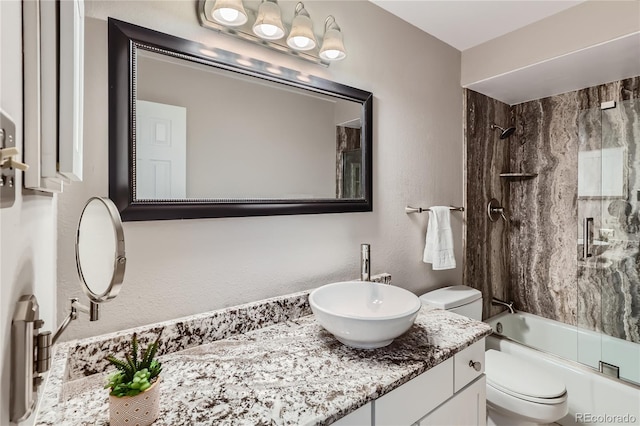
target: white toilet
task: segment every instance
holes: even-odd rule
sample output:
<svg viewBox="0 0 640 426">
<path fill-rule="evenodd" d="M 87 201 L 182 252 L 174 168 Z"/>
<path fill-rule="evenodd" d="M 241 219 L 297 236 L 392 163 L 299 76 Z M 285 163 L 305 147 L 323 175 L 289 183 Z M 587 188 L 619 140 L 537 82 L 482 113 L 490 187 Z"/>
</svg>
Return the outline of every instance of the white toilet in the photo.
<svg viewBox="0 0 640 426">
<path fill-rule="evenodd" d="M 491 349 L 485 352 L 485 372 L 487 383 L 487 401 L 488 425 L 507 426 L 543 425 L 555 422 L 565 416 L 568 412 L 567 393 L 564 383 L 543 370 L 510 354 Z M 427 293 L 420 297 L 424 303 L 481 321 L 482 311 L 482 296 L 480 291 L 466 286 L 459 285 L 440 289 Z"/>
</svg>

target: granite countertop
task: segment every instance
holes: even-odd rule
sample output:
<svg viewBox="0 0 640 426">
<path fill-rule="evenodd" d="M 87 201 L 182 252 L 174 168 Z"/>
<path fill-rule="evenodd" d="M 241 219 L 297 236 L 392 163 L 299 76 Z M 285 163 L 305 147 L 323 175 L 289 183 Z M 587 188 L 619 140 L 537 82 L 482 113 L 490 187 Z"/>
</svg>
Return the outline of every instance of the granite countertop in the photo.
<svg viewBox="0 0 640 426">
<path fill-rule="evenodd" d="M 176 346 L 174 351 L 165 349 L 160 359 L 163 364 L 160 417 L 153 425 L 322 425 L 329 424 L 390 391 L 450 357 L 491 332 L 489 325 L 437 309 L 423 307 L 411 329 L 387 347 L 373 350 L 363 350 L 346 347 L 325 331 L 308 311 L 307 292 L 227 309 L 219 318 L 227 318 L 239 312 L 263 311 L 271 317 L 269 305 L 285 313 L 279 321 L 231 334 L 222 338 Z M 123 339 L 130 337 L 131 330 L 88 341 L 76 341 L 58 345 L 36 419 L 36 425 L 108 425 L 108 391 L 103 388 L 108 372 L 101 364 L 105 345 L 117 351 Z M 194 325 L 193 317 L 137 331 L 142 334 L 163 328 L 163 341 L 168 328 L 184 329 L 186 324 Z M 217 312 L 198 316 L 195 322 L 201 326 Z M 86 361 L 97 354 L 101 360 Z M 78 358 L 78 351 L 85 357 Z"/>
</svg>

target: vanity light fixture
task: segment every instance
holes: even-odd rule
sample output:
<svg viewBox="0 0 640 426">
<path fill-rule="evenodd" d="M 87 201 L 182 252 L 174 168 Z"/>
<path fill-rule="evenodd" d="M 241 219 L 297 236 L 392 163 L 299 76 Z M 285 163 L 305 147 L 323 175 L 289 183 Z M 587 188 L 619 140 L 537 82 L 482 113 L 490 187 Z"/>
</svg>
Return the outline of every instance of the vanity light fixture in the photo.
<svg viewBox="0 0 640 426">
<path fill-rule="evenodd" d="M 266 40 L 277 40 L 282 38 L 285 34 L 284 27 L 281 18 L 281 12 L 276 0 L 263 0 L 258 9 L 258 15 L 253 26 L 253 32 L 259 37 Z"/>
<path fill-rule="evenodd" d="M 325 19 L 325 32 L 322 46 L 319 53 L 321 58 L 330 61 L 341 60 L 346 57 L 346 52 L 344 46 L 342 33 L 340 28 L 337 24 L 334 17 L 330 15 Z"/>
<path fill-rule="evenodd" d="M 242 0 L 216 0 L 211 14 L 216 21 L 223 25 L 233 27 L 240 26 L 246 23 L 248 19 L 247 13 L 244 8 Z"/>
<path fill-rule="evenodd" d="M 319 64 L 327 66 L 333 61 L 344 59 L 346 55 L 342 32 L 335 19 L 331 14 L 325 21 L 324 39 L 314 33 L 312 20 L 309 13 L 302 2 L 297 3 L 291 24 L 282 21 L 281 10 L 277 0 L 261 0 L 258 6 L 256 1 L 251 5 L 245 5 L 242 0 L 198 0 L 198 15 L 201 26 L 242 39 L 256 43 L 268 48 Z"/>
<path fill-rule="evenodd" d="M 308 12 L 305 8 L 303 3 L 299 2 L 296 6 L 295 11 L 295 16 L 292 23 L 292 27 L 289 35 L 287 39 L 287 45 L 293 49 L 298 50 L 305 51 L 313 49 L 317 44 L 315 36 L 313 32 L 313 24 Z"/>
</svg>

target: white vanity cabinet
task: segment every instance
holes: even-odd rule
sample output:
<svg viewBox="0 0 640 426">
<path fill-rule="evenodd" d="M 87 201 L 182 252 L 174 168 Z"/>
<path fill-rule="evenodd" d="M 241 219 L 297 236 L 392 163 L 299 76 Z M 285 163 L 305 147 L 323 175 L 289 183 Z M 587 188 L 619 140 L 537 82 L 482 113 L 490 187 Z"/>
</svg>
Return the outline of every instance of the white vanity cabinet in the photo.
<svg viewBox="0 0 640 426">
<path fill-rule="evenodd" d="M 486 382 L 484 374 L 484 357 L 485 343 L 482 339 L 422 374 L 372 402 L 371 418 L 363 417 L 352 417 L 353 422 L 340 423 L 359 411 L 354 412 L 334 424 L 343 426 L 347 425 L 398 426 L 406 425 L 421 426 L 434 425 L 469 426 L 473 425 L 486 426 Z"/>
</svg>

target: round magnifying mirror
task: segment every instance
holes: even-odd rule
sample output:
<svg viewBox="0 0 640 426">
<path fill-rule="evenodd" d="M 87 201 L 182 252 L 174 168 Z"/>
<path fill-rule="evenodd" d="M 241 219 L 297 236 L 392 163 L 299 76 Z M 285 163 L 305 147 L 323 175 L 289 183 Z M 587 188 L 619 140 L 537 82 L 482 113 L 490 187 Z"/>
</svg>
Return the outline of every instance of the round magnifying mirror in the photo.
<svg viewBox="0 0 640 426">
<path fill-rule="evenodd" d="M 118 210 L 110 199 L 99 197 L 92 197 L 86 204 L 79 219 L 76 242 L 76 260 L 79 276 L 83 284 L 83 290 L 92 302 L 99 303 L 107 301 L 115 297 L 118 293 L 122 284 L 126 265 L 124 235 L 121 219 Z"/>
</svg>

